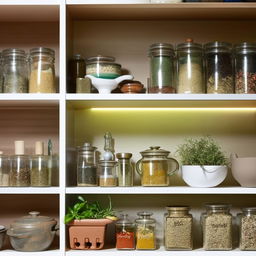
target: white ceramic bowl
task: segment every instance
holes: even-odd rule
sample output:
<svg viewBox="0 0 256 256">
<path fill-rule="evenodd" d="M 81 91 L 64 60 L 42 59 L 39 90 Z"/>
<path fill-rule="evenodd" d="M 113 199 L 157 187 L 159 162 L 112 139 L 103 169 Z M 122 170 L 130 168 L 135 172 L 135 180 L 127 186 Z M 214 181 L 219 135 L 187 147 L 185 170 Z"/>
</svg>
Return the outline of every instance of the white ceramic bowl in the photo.
<svg viewBox="0 0 256 256">
<path fill-rule="evenodd" d="M 218 185 L 222 182 L 223 182 L 227 175 L 227 166 L 206 166 L 200 167 L 202 166 L 195 166 L 185 165 L 181 167 L 181 171 L 183 180 L 190 186 L 193 187 L 214 187 Z"/>
</svg>

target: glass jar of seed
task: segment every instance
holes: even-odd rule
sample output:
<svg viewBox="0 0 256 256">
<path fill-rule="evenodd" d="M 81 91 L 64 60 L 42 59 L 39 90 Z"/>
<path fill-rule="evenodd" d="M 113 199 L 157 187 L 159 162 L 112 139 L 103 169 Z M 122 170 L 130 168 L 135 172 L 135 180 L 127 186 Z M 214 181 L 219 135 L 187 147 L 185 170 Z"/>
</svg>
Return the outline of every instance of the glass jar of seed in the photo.
<svg viewBox="0 0 256 256">
<path fill-rule="evenodd" d="M 166 208 L 168 210 L 168 214 L 165 217 L 164 239 L 165 249 L 168 250 L 192 250 L 193 248 L 192 226 L 193 218 L 191 214 L 189 214 L 189 207 L 187 206 L 171 206 Z"/>
<path fill-rule="evenodd" d="M 230 213 L 230 205 L 226 204 L 208 204 L 204 207 L 206 207 L 206 213 L 203 213 L 201 219 L 203 231 L 203 248 L 206 250 L 232 250 L 232 216 Z"/>
</svg>

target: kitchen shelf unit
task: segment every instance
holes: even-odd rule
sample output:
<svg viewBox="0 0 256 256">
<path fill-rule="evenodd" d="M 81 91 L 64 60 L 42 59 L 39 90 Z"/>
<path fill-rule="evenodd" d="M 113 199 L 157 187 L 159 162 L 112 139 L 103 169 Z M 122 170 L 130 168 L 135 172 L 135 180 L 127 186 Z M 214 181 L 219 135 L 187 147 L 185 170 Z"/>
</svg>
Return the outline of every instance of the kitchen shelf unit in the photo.
<svg viewBox="0 0 256 256">
<path fill-rule="evenodd" d="M 15 256 L 13 255 L 22 256 L 31 256 L 32 254 L 36 256 L 58 256 L 63 255 L 60 250 L 51 250 L 39 252 L 21 252 L 10 250 L 2 250 L 4 251 L 0 251 L 0 255 L 7 256 Z"/>
</svg>

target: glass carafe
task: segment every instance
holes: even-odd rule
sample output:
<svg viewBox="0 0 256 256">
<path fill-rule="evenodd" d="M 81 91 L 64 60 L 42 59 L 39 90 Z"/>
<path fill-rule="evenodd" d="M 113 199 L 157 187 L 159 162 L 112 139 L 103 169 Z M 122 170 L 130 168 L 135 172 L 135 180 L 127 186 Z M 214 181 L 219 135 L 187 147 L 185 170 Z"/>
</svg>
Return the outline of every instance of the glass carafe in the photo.
<svg viewBox="0 0 256 256">
<path fill-rule="evenodd" d="M 0 151 L 0 186 L 9 186 L 9 160 L 8 156 L 5 155 L 4 156 L 2 151 Z"/>
<path fill-rule="evenodd" d="M 108 160 L 110 161 L 105 160 L 101 160 L 100 162 L 99 160 L 99 185 L 105 187 L 110 187 L 117 186 L 117 180 L 116 167 L 117 163 L 116 161 Z"/>
</svg>

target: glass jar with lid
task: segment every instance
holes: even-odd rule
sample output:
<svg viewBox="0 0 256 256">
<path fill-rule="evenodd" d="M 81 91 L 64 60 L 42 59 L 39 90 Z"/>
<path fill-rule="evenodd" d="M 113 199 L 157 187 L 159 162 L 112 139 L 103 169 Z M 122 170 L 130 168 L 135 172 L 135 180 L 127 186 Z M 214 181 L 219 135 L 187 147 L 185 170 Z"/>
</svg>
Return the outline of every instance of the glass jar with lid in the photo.
<svg viewBox="0 0 256 256">
<path fill-rule="evenodd" d="M 168 213 L 165 217 L 165 228 L 164 237 L 165 249 L 168 250 L 192 250 L 193 248 L 193 241 L 192 226 L 193 218 L 191 214 L 189 214 L 189 207 L 187 206 L 169 206 L 168 208 L 167 206 Z"/>
<path fill-rule="evenodd" d="M 116 168 L 117 162 L 112 160 L 103 160 L 99 161 L 99 185 L 105 187 L 110 187 L 117 186 L 117 179 Z"/>
<path fill-rule="evenodd" d="M 256 43 L 249 43 L 245 42 L 240 44 L 235 45 L 235 93 L 240 94 L 252 94 L 256 93 Z"/>
<path fill-rule="evenodd" d="M 135 248 L 135 226 L 133 222 L 128 219 L 128 214 L 122 214 L 120 219 L 116 222 L 116 248 L 119 250 L 134 250 Z"/>
<path fill-rule="evenodd" d="M 121 65 L 116 63 L 115 62 L 115 58 L 113 57 L 105 56 L 97 55 L 99 56 L 91 57 L 86 59 L 86 75 L 91 75 L 97 77 L 97 78 L 114 79 L 120 76 L 121 74 Z"/>
<path fill-rule="evenodd" d="M 149 50 L 150 64 L 150 81 L 148 89 L 148 93 L 175 93 L 176 89 L 175 87 L 174 70 L 174 55 L 175 57 L 174 49 L 172 45 L 167 43 L 156 43 L 151 45 Z"/>
<path fill-rule="evenodd" d="M 55 76 L 55 67 L 54 63 L 55 59 L 55 51 L 49 48 L 39 47 L 38 48 L 34 48 L 30 50 L 30 69 L 29 88 L 29 92 L 32 93 L 56 93 Z"/>
<path fill-rule="evenodd" d="M 156 240 L 155 227 L 156 223 L 155 219 L 151 218 L 153 214 L 149 212 L 140 212 L 136 214 L 140 217 L 139 218 L 135 220 L 136 226 L 136 249 L 139 250 L 155 250 L 156 248 Z"/>
<path fill-rule="evenodd" d="M 240 230 L 240 236 L 239 249 L 248 251 L 251 250 L 256 250 L 256 207 L 248 207 L 242 209 L 242 213 L 238 215 Z"/>
<path fill-rule="evenodd" d="M 83 146 L 77 148 L 77 185 L 80 186 L 97 186 L 97 174 L 96 155 L 96 150 L 97 148 L 92 146 L 91 144 L 86 142 Z"/>
<path fill-rule="evenodd" d="M 4 92 L 3 91 L 3 62 L 2 53 L 0 53 L 0 93 Z"/>
<path fill-rule="evenodd" d="M 170 152 L 162 149 L 158 146 L 151 146 L 150 149 L 140 152 L 142 158 L 136 164 L 136 169 L 141 177 L 141 182 L 142 186 L 169 186 L 169 176 L 175 173 L 179 169 L 179 165 L 178 161 L 173 158 L 168 157 Z"/>
<path fill-rule="evenodd" d="M 0 151 L 0 186 L 9 186 L 9 157 L 5 155 L 4 155 L 2 151 Z"/>
<path fill-rule="evenodd" d="M 230 205 L 226 204 L 206 204 L 206 213 L 203 213 L 201 220 L 203 228 L 203 248 L 206 250 L 232 250 L 232 216 L 230 213 Z"/>
<path fill-rule="evenodd" d="M 194 94 L 205 93 L 204 79 L 203 66 L 203 55 L 202 44 L 194 43 L 192 39 L 187 39 L 185 43 L 177 44 L 177 68 L 178 72 L 177 77 L 178 82 L 177 87 L 177 93 L 190 93 Z"/>
<path fill-rule="evenodd" d="M 130 153 L 117 153 L 116 156 L 118 160 L 118 186 L 133 186 L 133 167 L 131 161 L 132 154 Z"/>
<path fill-rule="evenodd" d="M 3 86 L 3 92 L 6 93 L 27 93 L 28 91 L 28 69 L 26 56 L 25 51 L 20 49 L 13 48 L 11 49 L 6 49 L 2 52 L 3 60 L 3 79 L 4 77 Z"/>
<path fill-rule="evenodd" d="M 229 94 L 234 93 L 233 74 L 232 46 L 230 43 L 222 42 L 214 41 L 216 42 L 211 42 L 204 45 L 205 51 L 206 78 L 207 93 L 225 94 Z"/>
</svg>

